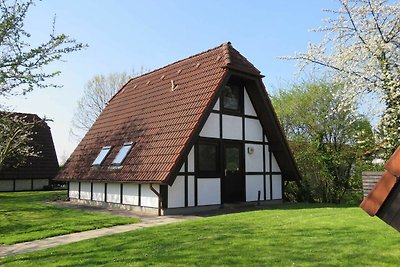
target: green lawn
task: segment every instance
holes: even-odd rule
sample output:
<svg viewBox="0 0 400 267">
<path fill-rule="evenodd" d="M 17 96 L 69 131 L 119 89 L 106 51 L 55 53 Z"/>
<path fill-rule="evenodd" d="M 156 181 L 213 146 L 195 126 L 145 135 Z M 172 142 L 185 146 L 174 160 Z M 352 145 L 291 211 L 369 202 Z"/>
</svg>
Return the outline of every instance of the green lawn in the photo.
<svg viewBox="0 0 400 267">
<path fill-rule="evenodd" d="M 64 208 L 44 203 L 47 200 L 66 198 L 66 191 L 52 191 L 50 192 L 26 192 L 0 193 L 0 244 L 11 244 L 65 234 L 121 224 L 134 223 L 139 220 L 134 219 L 93 212 L 85 212 L 75 209 Z"/>
<path fill-rule="evenodd" d="M 322 207 L 318 205 L 300 205 L 282 205 L 275 209 L 225 215 L 145 229 L 90 240 L 46 250 L 3 259 L 1 263 L 7 266 L 97 266 L 101 265 L 114 266 L 256 266 L 398 266 L 400 262 L 400 234 L 376 218 L 371 218 L 358 207 Z"/>
</svg>

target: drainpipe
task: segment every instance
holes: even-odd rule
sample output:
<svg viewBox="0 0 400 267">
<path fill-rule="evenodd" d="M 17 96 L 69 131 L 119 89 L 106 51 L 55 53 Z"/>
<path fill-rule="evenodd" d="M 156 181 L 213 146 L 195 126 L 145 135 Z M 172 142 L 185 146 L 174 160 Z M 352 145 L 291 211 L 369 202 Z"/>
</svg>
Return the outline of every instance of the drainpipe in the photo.
<svg viewBox="0 0 400 267">
<path fill-rule="evenodd" d="M 158 199 L 158 216 L 161 216 L 161 211 L 162 197 L 160 193 L 158 192 L 157 191 L 153 186 L 154 185 L 150 184 L 150 188 L 152 192 L 156 195 L 157 195 Z"/>
</svg>

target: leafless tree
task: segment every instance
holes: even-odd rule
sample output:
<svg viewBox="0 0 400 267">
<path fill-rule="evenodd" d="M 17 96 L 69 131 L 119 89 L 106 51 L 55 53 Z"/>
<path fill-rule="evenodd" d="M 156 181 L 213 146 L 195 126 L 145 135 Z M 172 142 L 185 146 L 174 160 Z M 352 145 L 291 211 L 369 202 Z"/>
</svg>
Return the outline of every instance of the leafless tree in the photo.
<svg viewBox="0 0 400 267">
<path fill-rule="evenodd" d="M 78 141 L 82 139 L 84 135 L 91 127 L 97 118 L 106 106 L 108 102 L 121 87 L 132 77 L 148 72 L 142 67 L 139 73 L 132 71 L 132 75 L 125 72 L 117 73 L 111 73 L 107 75 L 96 75 L 85 84 L 83 96 L 78 101 L 77 106 L 74 112 L 71 124 L 70 135 L 73 138 Z"/>
</svg>

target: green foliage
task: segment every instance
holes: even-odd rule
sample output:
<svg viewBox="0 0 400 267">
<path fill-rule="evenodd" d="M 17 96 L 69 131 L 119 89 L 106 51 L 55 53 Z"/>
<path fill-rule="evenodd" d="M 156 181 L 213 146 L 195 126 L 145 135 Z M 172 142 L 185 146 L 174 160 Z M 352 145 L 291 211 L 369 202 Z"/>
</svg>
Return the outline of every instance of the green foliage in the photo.
<svg viewBox="0 0 400 267">
<path fill-rule="evenodd" d="M 35 47 L 31 47 L 28 41 L 30 34 L 24 30 L 24 21 L 28 12 L 30 7 L 35 4 L 33 0 L 26 1 L 11 1 L 1 0 L 0 5 L 0 49 L 1 53 L 0 60 L 0 95 L 7 96 L 19 94 L 25 94 L 31 91 L 36 87 L 47 87 L 56 85 L 46 83 L 47 80 L 60 74 L 60 71 L 45 72 L 43 68 L 53 62 L 61 60 L 63 55 L 80 50 L 88 45 L 77 42 L 64 34 L 55 34 L 55 21 L 53 21 L 53 32 L 49 34 L 49 39 L 45 42 Z"/>
<path fill-rule="evenodd" d="M 297 59 L 302 70 L 311 64 L 315 68 L 322 67 L 337 82 L 342 83 L 344 87 L 343 100 L 352 102 L 356 99 L 366 102 L 369 100 L 365 96 L 369 94 L 377 95 L 385 108 L 383 112 L 375 111 L 381 113 L 381 119 L 379 125 L 382 136 L 377 149 L 383 148 L 384 155 L 387 159 L 400 144 L 400 59 L 400 2 L 387 0 L 338 0 L 339 6 L 338 10 L 325 10 L 330 16 L 323 21 L 323 25 L 313 31 L 325 33 L 323 39 L 319 44 L 308 43 L 308 51 L 297 53 L 295 57 L 284 57 L 286 59 Z M 375 102 L 371 107 L 375 108 Z"/>
<path fill-rule="evenodd" d="M 400 254 L 396 247 L 400 241 L 400 237 L 396 231 L 376 218 L 371 218 L 359 208 L 316 204 L 288 204 L 277 206 L 273 209 L 239 213 L 205 218 L 186 222 L 160 226 L 89 240 L 45 250 L 4 258 L 0 263 L 6 266 L 394 266 L 398 265 Z"/>
<path fill-rule="evenodd" d="M 293 86 L 291 90 L 281 91 L 272 98 L 275 109 L 288 138 L 297 163 L 303 179 L 301 189 L 296 189 L 293 184 L 288 187 L 288 198 L 316 202 L 339 203 L 346 191 L 359 187 L 361 176 L 353 177 L 355 166 L 365 163 L 364 153 L 375 145 L 374 137 L 370 124 L 367 119 L 357 113 L 355 104 L 348 102 L 343 103 L 338 93 L 342 86 L 323 81 L 312 81 Z M 296 191 L 300 192 L 296 197 L 292 194 Z"/>
<path fill-rule="evenodd" d="M 62 198 L 66 199 L 66 191 L 54 191 L 52 192 L 42 192 L 0 193 L 0 244 L 11 244 L 71 233 L 118 225 L 138 222 L 138 219 L 133 219 L 93 212 L 86 212 L 81 210 L 65 208 L 45 203 L 45 201 L 49 201 Z"/>
<path fill-rule="evenodd" d="M 57 70 L 49 71 L 45 67 L 53 62 L 60 61 L 64 55 L 78 51 L 88 46 L 77 42 L 64 34 L 55 34 L 55 21 L 53 21 L 53 32 L 49 34 L 49 39 L 33 48 L 29 43 L 30 34 L 24 30 L 24 21 L 30 8 L 34 4 L 34 0 L 22 1 L 18 0 L 12 1 L 0 0 L 0 111 L 6 110 L 2 105 L 1 98 L 16 95 L 25 94 L 31 91 L 35 88 L 42 88 L 52 86 L 58 86 L 47 81 L 61 73 Z M 5 162 L 14 162 L 14 167 L 23 162 L 25 157 L 34 156 L 39 153 L 34 148 L 29 142 L 32 126 L 33 125 L 23 120 L 5 116 L 1 113 L 0 126 L 0 172 Z"/>
</svg>

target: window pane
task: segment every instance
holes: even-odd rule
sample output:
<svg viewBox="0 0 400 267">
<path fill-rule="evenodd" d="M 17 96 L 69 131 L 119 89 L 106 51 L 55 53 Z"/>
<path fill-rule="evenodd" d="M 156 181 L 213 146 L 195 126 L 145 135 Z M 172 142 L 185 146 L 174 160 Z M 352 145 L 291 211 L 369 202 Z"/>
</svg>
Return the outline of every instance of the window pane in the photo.
<svg viewBox="0 0 400 267">
<path fill-rule="evenodd" d="M 239 88 L 235 86 L 225 86 L 223 93 L 223 107 L 226 109 L 237 111 L 239 111 Z"/>
<path fill-rule="evenodd" d="M 226 147 L 225 150 L 225 156 L 226 166 L 224 167 L 227 169 L 225 170 L 230 172 L 239 171 L 240 167 L 240 149 L 237 147 Z"/>
<path fill-rule="evenodd" d="M 105 148 L 104 146 L 92 164 L 93 165 L 101 165 L 102 163 L 105 159 L 109 153 L 111 149 L 111 146 L 106 146 Z"/>
<path fill-rule="evenodd" d="M 199 165 L 199 171 L 217 171 L 218 167 L 217 166 L 217 145 L 215 144 L 199 144 L 198 149 L 199 147 Z"/>
<path fill-rule="evenodd" d="M 128 143 L 130 144 L 125 144 L 119 151 L 112 163 L 117 165 L 121 164 L 126 157 L 129 152 L 130 151 L 132 147 L 132 143 Z"/>
</svg>

